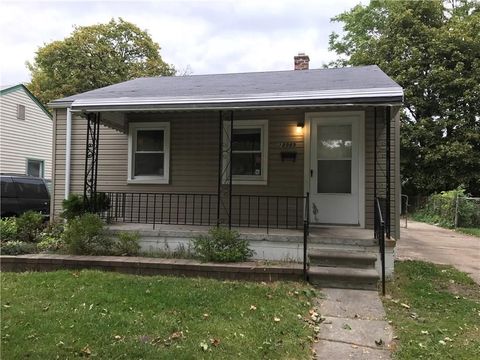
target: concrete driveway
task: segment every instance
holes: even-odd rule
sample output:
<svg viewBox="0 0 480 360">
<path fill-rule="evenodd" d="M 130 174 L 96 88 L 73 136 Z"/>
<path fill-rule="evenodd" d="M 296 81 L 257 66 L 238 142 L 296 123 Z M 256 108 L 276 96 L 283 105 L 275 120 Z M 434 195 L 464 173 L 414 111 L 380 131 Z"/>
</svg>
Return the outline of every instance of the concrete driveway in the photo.
<svg viewBox="0 0 480 360">
<path fill-rule="evenodd" d="M 467 235 L 457 232 L 428 224 L 412 221 L 408 221 L 408 229 L 401 228 L 401 239 L 398 241 L 396 249 L 397 253 L 397 259 L 405 259 L 422 260 L 440 264 L 446 264 L 455 266 L 459 270 L 469 273 L 476 282 L 480 284 L 480 238 Z"/>
</svg>

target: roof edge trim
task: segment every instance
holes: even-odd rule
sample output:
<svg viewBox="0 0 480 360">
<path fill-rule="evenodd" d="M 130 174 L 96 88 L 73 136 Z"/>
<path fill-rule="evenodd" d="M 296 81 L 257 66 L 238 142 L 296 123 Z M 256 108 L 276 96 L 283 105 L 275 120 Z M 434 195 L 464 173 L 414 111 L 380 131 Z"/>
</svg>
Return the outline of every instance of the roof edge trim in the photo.
<svg viewBox="0 0 480 360">
<path fill-rule="evenodd" d="M 341 90 L 317 91 L 289 93 L 278 93 L 238 96 L 224 97 L 172 97 L 150 98 L 115 98 L 93 99 L 80 99 L 69 102 L 58 103 L 54 102 L 48 105 L 54 108 L 72 107 L 72 109 L 99 106 L 105 107 L 112 106 L 143 106 L 166 105 L 174 105 L 179 106 L 183 105 L 235 103 L 257 102 L 261 103 L 275 101 L 321 100 L 337 99 L 395 97 L 403 97 L 403 89 L 400 87 L 392 88 L 352 89 Z"/>
</svg>

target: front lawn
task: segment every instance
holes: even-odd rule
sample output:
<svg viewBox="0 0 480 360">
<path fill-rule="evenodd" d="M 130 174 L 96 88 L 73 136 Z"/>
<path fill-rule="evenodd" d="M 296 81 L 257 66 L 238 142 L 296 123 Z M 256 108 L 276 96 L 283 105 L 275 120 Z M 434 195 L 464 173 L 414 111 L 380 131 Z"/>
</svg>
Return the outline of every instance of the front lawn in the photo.
<svg viewBox="0 0 480 360">
<path fill-rule="evenodd" d="M 282 283 L 264 284 L 155 276 L 147 277 L 90 271 L 59 271 L 47 273 L 1 273 L 1 359 L 37 359 L 73 358 L 79 356 L 107 359 L 176 359 L 209 358 L 255 359 L 259 358 L 306 359 L 310 357 L 310 349 L 313 330 L 301 317 L 307 317 L 314 292 L 309 285 L 297 283 Z"/>
<path fill-rule="evenodd" d="M 388 296 L 384 299 L 384 303 L 388 319 L 392 321 L 395 333 L 398 337 L 398 348 L 394 358 L 404 359 L 477 359 L 480 352 L 480 286 L 465 274 L 450 267 L 415 261 L 395 262 L 395 280 L 388 284 L 387 291 Z"/>
</svg>

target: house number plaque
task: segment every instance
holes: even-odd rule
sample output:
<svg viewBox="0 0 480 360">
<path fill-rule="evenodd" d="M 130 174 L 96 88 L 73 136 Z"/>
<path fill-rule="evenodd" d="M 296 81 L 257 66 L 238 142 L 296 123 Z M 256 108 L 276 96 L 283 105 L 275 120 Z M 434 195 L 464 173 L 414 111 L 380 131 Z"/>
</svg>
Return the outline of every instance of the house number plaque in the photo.
<svg viewBox="0 0 480 360">
<path fill-rule="evenodd" d="M 281 142 L 280 145 L 281 150 L 280 154 L 281 156 L 281 161 L 291 161 L 295 162 L 297 153 L 295 149 L 296 147 L 296 143 L 294 142 Z"/>
</svg>

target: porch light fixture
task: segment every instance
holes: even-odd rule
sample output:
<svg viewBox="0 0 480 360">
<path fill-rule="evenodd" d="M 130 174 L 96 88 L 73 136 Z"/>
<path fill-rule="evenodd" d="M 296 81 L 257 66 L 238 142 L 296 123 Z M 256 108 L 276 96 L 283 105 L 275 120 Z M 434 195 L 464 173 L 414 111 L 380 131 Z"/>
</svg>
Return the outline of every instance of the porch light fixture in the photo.
<svg viewBox="0 0 480 360">
<path fill-rule="evenodd" d="M 304 122 L 297 122 L 296 131 L 297 134 L 301 134 L 303 131 L 304 126 Z"/>
</svg>

